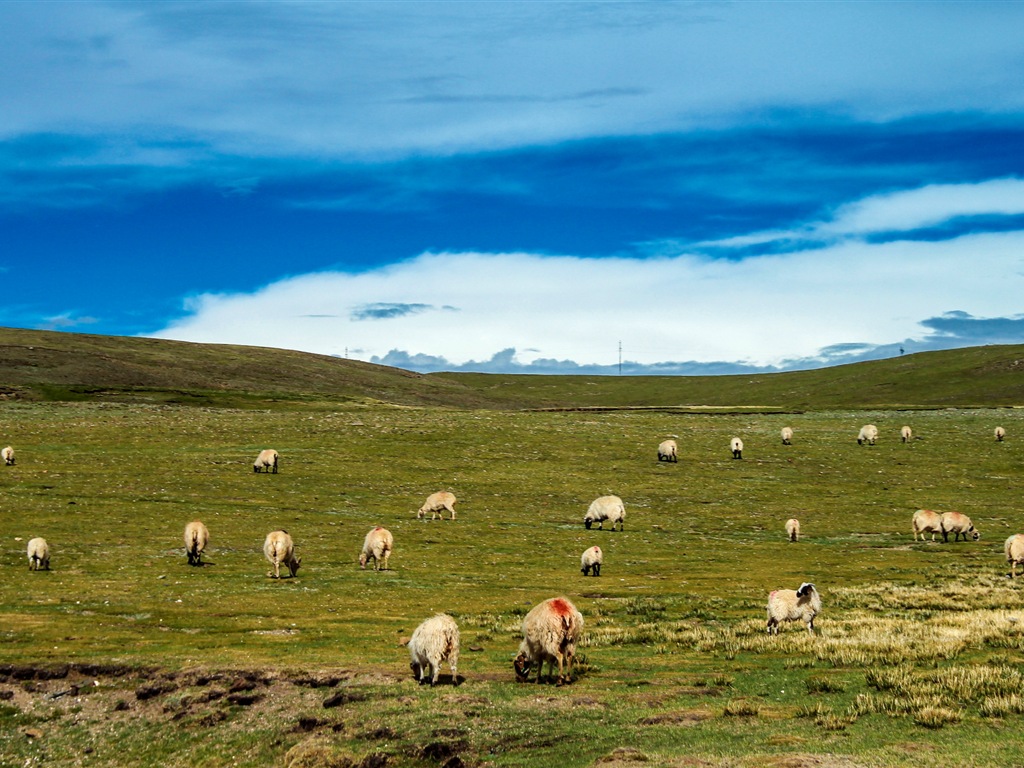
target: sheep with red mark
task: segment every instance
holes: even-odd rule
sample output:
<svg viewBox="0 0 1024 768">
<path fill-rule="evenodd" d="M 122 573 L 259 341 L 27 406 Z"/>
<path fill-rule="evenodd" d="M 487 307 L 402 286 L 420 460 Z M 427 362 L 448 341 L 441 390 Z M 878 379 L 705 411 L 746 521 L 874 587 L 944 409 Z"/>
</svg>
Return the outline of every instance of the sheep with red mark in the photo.
<svg viewBox="0 0 1024 768">
<path fill-rule="evenodd" d="M 523 639 L 514 662 L 514 669 L 518 681 L 527 682 L 532 666 L 537 665 L 537 683 L 540 682 L 545 662 L 549 664 L 549 677 L 554 674 L 554 667 L 557 661 L 558 669 L 557 685 L 563 685 L 571 676 L 576 647 L 581 637 L 584 623 L 583 616 L 566 597 L 558 597 L 544 601 L 533 608 L 525 617 L 522 624 Z"/>
<path fill-rule="evenodd" d="M 920 534 L 920 540 L 924 541 L 924 534 L 929 531 L 932 535 L 930 540 L 935 541 L 935 533 L 942 533 L 942 515 L 934 511 L 925 509 L 919 509 L 914 514 L 912 518 L 912 525 L 915 542 Z"/>
<path fill-rule="evenodd" d="M 969 533 L 973 540 L 977 541 L 981 538 L 981 534 L 973 525 L 972 521 L 969 517 L 958 512 L 947 512 L 942 514 L 940 524 L 944 542 L 948 542 L 948 533 L 954 532 L 954 542 L 958 541 L 961 534 L 966 542 Z"/>
<path fill-rule="evenodd" d="M 593 546 L 584 551 L 581 557 L 581 571 L 585 576 L 589 575 L 592 569 L 594 577 L 600 576 L 600 571 L 603 564 L 603 552 L 599 546 Z"/>
<path fill-rule="evenodd" d="M 363 547 L 359 558 L 360 568 L 365 569 L 367 562 L 373 558 L 375 571 L 388 570 L 388 560 L 393 548 L 393 535 L 386 529 L 378 526 L 370 530 L 365 537 Z"/>
</svg>

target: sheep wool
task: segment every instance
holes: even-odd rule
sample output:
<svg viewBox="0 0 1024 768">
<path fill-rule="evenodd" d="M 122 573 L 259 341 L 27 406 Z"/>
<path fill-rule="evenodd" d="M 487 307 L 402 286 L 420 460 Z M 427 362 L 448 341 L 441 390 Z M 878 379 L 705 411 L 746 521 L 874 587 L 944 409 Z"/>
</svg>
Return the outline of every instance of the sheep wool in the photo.
<svg viewBox="0 0 1024 768">
<path fill-rule="evenodd" d="M 940 524 L 944 542 L 948 542 L 948 532 L 954 532 L 954 543 L 962 535 L 965 542 L 969 533 L 974 541 L 978 541 L 981 537 L 980 532 L 974 527 L 972 522 L 969 517 L 958 512 L 947 512 L 942 514 Z"/>
<path fill-rule="evenodd" d="M 274 567 L 273 578 L 280 578 L 280 567 L 283 563 L 288 567 L 291 577 L 295 577 L 301 563 L 301 558 L 296 558 L 294 554 L 294 544 L 291 536 L 284 530 L 279 530 L 268 533 L 264 545 L 264 554 Z"/>
<path fill-rule="evenodd" d="M 41 537 L 35 537 L 28 542 L 27 549 L 28 564 L 29 570 L 35 571 L 42 570 L 49 570 L 50 554 L 49 548 L 45 539 Z"/>
<path fill-rule="evenodd" d="M 742 459 L 743 441 L 738 437 L 733 437 L 730 442 L 730 448 L 732 452 L 732 459 Z"/>
<path fill-rule="evenodd" d="M 460 644 L 459 628 L 453 618 L 445 614 L 438 614 L 422 622 L 413 633 L 408 645 L 411 659 L 410 667 L 421 685 L 429 682 L 432 686 L 437 684 L 441 664 L 447 662 L 450 668 L 453 685 L 457 685 L 457 668 Z"/>
<path fill-rule="evenodd" d="M 611 523 L 611 530 L 614 530 L 617 523 L 621 532 L 624 528 L 625 507 L 620 497 L 612 495 L 598 497 L 590 505 L 584 517 L 584 522 L 586 529 L 590 530 L 594 522 L 598 523 L 599 529 L 603 529 L 603 522 L 608 519 Z"/>
<path fill-rule="evenodd" d="M 822 606 L 820 597 L 813 583 L 803 583 L 798 590 L 777 590 L 770 593 L 767 605 L 767 630 L 770 635 L 777 635 L 782 622 L 800 621 L 806 624 L 809 634 L 814 635 L 813 622 L 816 615 L 820 613 Z"/>
<path fill-rule="evenodd" d="M 260 452 L 255 461 L 253 467 L 255 473 L 266 472 L 278 473 L 279 455 L 275 449 L 265 449 Z"/>
<path fill-rule="evenodd" d="M 0 450 L 0 457 L 2 457 L 5 465 L 7 466 L 11 466 L 15 464 L 15 453 L 13 447 L 7 446 Z"/>
<path fill-rule="evenodd" d="M 781 437 L 783 445 L 791 445 L 793 436 L 793 429 L 789 426 L 781 428 Z"/>
<path fill-rule="evenodd" d="M 932 532 L 931 540 L 934 542 L 936 533 L 942 533 L 942 528 L 941 521 L 942 515 L 931 510 L 919 509 L 914 514 L 912 518 L 912 526 L 915 541 L 918 541 L 918 535 L 923 542 L 925 532 Z"/>
<path fill-rule="evenodd" d="M 799 540 L 800 532 L 800 523 L 796 518 L 792 518 L 787 520 L 785 525 L 785 529 L 787 537 L 790 542 L 796 542 Z"/>
<path fill-rule="evenodd" d="M 1024 534 L 1011 535 L 1004 543 L 1004 550 L 1007 560 L 1011 567 L 1010 576 L 1011 579 L 1015 578 L 1015 570 L 1017 565 L 1024 564 Z"/>
<path fill-rule="evenodd" d="M 677 462 L 678 448 L 676 441 L 672 439 L 667 439 L 659 444 L 658 449 L 658 462 L 664 461 L 673 463 Z"/>
<path fill-rule="evenodd" d="M 381 527 L 376 527 L 367 532 L 359 560 L 361 569 L 365 569 L 367 561 L 372 558 L 374 562 L 374 570 L 388 570 L 388 560 L 393 548 L 393 537 L 390 531 Z"/>
<path fill-rule="evenodd" d="M 200 521 L 194 521 L 187 524 L 184 531 L 184 542 L 189 565 L 196 566 L 202 565 L 201 560 L 201 556 L 209 540 L 209 533 L 207 527 Z"/>
<path fill-rule="evenodd" d="M 1002 426 L 997 426 L 994 431 L 996 441 L 1002 442 L 1005 437 L 1005 430 Z"/>
<path fill-rule="evenodd" d="M 558 666 L 557 685 L 562 685 L 570 678 L 577 643 L 581 636 L 584 623 L 583 616 L 566 597 L 558 597 L 544 601 L 533 608 L 525 617 L 522 624 L 523 639 L 514 662 L 514 669 L 518 681 L 527 682 L 533 664 L 537 664 L 537 682 L 540 682 L 545 661 L 549 666 L 549 676 L 553 675 L 556 661 Z"/>
<path fill-rule="evenodd" d="M 456 515 L 454 506 L 456 502 L 456 498 L 454 494 L 445 491 L 441 491 L 432 494 L 428 497 L 417 513 L 417 518 L 423 518 L 426 513 L 430 511 L 432 520 L 439 516 L 443 521 L 445 509 L 449 512 L 451 521 L 455 519 Z"/>
<path fill-rule="evenodd" d="M 903 443 L 907 443 L 911 441 L 913 437 L 913 432 L 910 426 L 905 425 L 900 429 L 901 438 Z"/>
<path fill-rule="evenodd" d="M 875 445 L 877 440 L 878 432 L 877 426 L 869 424 L 861 428 L 858 434 L 857 441 L 859 445 L 867 444 L 871 445 Z"/>
<path fill-rule="evenodd" d="M 593 546 L 584 551 L 581 557 L 581 571 L 585 576 L 590 575 L 590 571 L 593 570 L 593 576 L 598 577 L 603 563 L 603 552 L 599 546 Z"/>
</svg>

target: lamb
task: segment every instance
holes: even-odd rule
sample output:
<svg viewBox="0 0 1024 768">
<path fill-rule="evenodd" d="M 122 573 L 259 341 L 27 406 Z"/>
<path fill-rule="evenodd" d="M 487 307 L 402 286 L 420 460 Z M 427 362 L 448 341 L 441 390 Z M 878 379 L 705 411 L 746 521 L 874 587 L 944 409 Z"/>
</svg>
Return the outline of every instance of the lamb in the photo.
<svg viewBox="0 0 1024 768">
<path fill-rule="evenodd" d="M 934 511 L 923 509 L 919 509 L 914 514 L 912 520 L 912 524 L 915 541 L 917 541 L 919 533 L 923 541 L 925 532 L 932 532 L 931 540 L 935 541 L 935 534 L 942 532 L 941 515 Z"/>
<path fill-rule="evenodd" d="M 441 491 L 429 495 L 421 508 L 417 511 L 417 519 L 421 518 L 430 511 L 432 520 L 439 516 L 443 520 L 444 509 L 450 513 L 450 519 L 454 520 L 456 516 L 454 506 L 456 502 L 456 497 L 451 492 Z"/>
<path fill-rule="evenodd" d="M 411 660 L 410 667 L 422 686 L 429 681 L 431 686 L 437 684 L 441 664 L 446 661 L 450 667 L 453 685 L 458 685 L 457 668 L 460 644 L 459 628 L 453 618 L 445 614 L 438 614 L 422 622 L 414 632 L 408 644 Z"/>
<path fill-rule="evenodd" d="M 581 571 L 586 577 L 592 569 L 595 577 L 600 576 L 600 572 L 603 562 L 603 552 L 599 546 L 594 546 L 584 551 L 581 557 Z"/>
<path fill-rule="evenodd" d="M 273 449 L 265 449 L 260 452 L 253 465 L 255 474 L 262 471 L 276 473 L 278 472 L 279 453 Z"/>
<path fill-rule="evenodd" d="M 40 570 L 49 570 L 50 553 L 48 545 L 45 539 L 41 537 L 35 537 L 28 542 L 27 549 L 27 554 L 29 566 L 29 570 L 35 571 Z"/>
<path fill-rule="evenodd" d="M 793 429 L 787 426 L 781 429 L 781 437 L 783 445 L 792 445 Z"/>
<path fill-rule="evenodd" d="M 301 558 L 296 558 L 294 554 L 294 545 L 291 536 L 284 530 L 277 530 L 268 534 L 264 544 L 264 553 L 266 557 L 274 566 L 273 578 L 280 578 L 280 567 L 282 563 L 288 567 L 291 577 L 295 577 L 301 563 Z"/>
<path fill-rule="evenodd" d="M 800 523 L 796 518 L 788 519 L 785 524 L 785 529 L 789 542 L 797 542 L 800 534 Z"/>
<path fill-rule="evenodd" d="M 1004 547 L 1005 554 L 1011 568 L 1010 575 L 1011 579 L 1015 578 L 1015 569 L 1017 564 L 1024 564 L 1024 534 L 1011 535 L 1005 542 Z"/>
<path fill-rule="evenodd" d="M 981 537 L 980 532 L 975 529 L 969 517 L 958 512 L 947 512 L 942 514 L 940 524 L 944 542 L 948 542 L 948 532 L 954 532 L 954 543 L 961 534 L 966 542 L 968 533 L 971 533 L 973 540 L 978 541 Z"/>
<path fill-rule="evenodd" d="M 658 461 L 677 462 L 678 447 L 676 441 L 672 439 L 667 439 L 659 444 L 658 449 Z"/>
<path fill-rule="evenodd" d="M 996 441 L 1002 442 L 1004 439 L 1006 433 L 1004 428 L 1000 426 L 997 426 L 994 431 Z"/>
<path fill-rule="evenodd" d="M 858 445 L 862 445 L 866 443 L 870 445 L 875 445 L 878 434 L 878 429 L 876 425 L 869 424 L 862 427 L 857 438 Z"/>
<path fill-rule="evenodd" d="M 202 522 L 197 520 L 187 524 L 184 530 L 184 542 L 188 560 L 188 564 L 194 566 L 201 566 L 201 556 L 209 539 L 208 529 Z"/>
<path fill-rule="evenodd" d="M 900 430 L 902 442 L 906 443 L 911 441 L 913 437 L 913 432 L 910 426 L 904 425 Z"/>
<path fill-rule="evenodd" d="M 806 623 L 809 634 L 814 635 L 813 622 L 816 615 L 821 612 L 821 598 L 813 583 L 803 583 L 798 590 L 777 590 L 770 593 L 767 606 L 767 630 L 770 635 L 778 635 L 780 623 L 784 621 L 801 621 Z"/>
<path fill-rule="evenodd" d="M 619 531 L 624 530 L 625 507 L 619 496 L 609 495 L 597 498 L 590 505 L 585 515 L 584 520 L 585 527 L 589 530 L 596 521 L 602 530 L 603 523 L 606 519 L 611 521 L 611 530 L 615 531 L 615 525 L 619 524 Z"/>
<path fill-rule="evenodd" d="M 365 569 L 366 563 L 371 557 L 374 561 L 374 570 L 388 570 L 388 560 L 393 548 L 393 537 L 390 531 L 381 527 L 375 527 L 369 531 L 365 538 L 359 561 L 361 569 Z"/>
<path fill-rule="evenodd" d="M 558 664 L 557 685 L 562 686 L 571 676 L 576 644 L 580 639 L 584 623 L 583 616 L 566 597 L 558 597 L 544 601 L 533 608 L 525 617 L 522 624 L 523 639 L 514 662 L 514 669 L 518 682 L 527 682 L 532 665 L 537 664 L 537 683 L 540 682 L 545 661 L 549 666 L 549 677 L 554 671 L 554 664 Z"/>
<path fill-rule="evenodd" d="M 733 459 L 742 459 L 743 441 L 738 437 L 731 438 L 730 446 Z"/>
<path fill-rule="evenodd" d="M 0 450 L 0 457 L 2 457 L 6 466 L 10 466 L 15 465 L 15 455 L 13 447 L 8 446 Z"/>
</svg>

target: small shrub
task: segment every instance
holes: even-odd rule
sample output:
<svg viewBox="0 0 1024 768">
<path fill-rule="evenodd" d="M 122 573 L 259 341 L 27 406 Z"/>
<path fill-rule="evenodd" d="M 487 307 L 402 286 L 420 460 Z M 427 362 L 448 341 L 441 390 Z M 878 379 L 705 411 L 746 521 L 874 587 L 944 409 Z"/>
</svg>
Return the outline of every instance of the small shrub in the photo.
<svg viewBox="0 0 1024 768">
<path fill-rule="evenodd" d="M 809 677 L 806 681 L 807 692 L 811 694 L 820 693 L 843 693 L 846 689 L 846 685 L 842 680 L 822 675 L 816 675 Z"/>
<path fill-rule="evenodd" d="M 961 712 L 942 707 L 925 707 L 918 712 L 914 718 L 915 723 L 931 729 L 939 729 L 946 725 L 959 723 L 962 718 Z"/>
<path fill-rule="evenodd" d="M 760 711 L 760 705 L 756 702 L 749 701 L 744 699 L 728 701 L 723 710 L 723 716 L 728 717 L 754 717 L 758 715 Z"/>
<path fill-rule="evenodd" d="M 984 717 L 1001 717 L 1013 714 L 1024 714 L 1024 698 L 1016 694 L 1012 694 L 1004 696 L 1000 696 L 988 697 L 983 700 L 979 708 L 980 715 Z"/>
</svg>

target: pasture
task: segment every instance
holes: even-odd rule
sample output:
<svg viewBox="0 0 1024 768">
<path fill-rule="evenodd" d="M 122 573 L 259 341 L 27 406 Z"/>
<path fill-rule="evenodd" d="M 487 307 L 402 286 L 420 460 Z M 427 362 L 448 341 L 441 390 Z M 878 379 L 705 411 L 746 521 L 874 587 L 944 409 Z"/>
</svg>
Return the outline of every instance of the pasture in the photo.
<svg viewBox="0 0 1024 768">
<path fill-rule="evenodd" d="M 0 471 L 0 765 L 165 766 L 690 766 L 1007 766 L 1024 755 L 1024 581 L 1009 582 L 1001 545 L 1009 534 L 1023 531 L 1024 416 L 1017 410 L 834 411 L 810 413 L 512 412 L 308 403 L 286 410 L 242 410 L 78 402 L 2 405 L 0 443 L 15 445 L 19 463 Z M 523 615 L 540 600 L 562 594 L 574 601 L 587 621 L 572 685 L 515 684 L 512 666 Z M 419 687 L 413 679 L 402 642 L 426 616 L 451 613 L 461 628 L 460 686 Z M 764 632 L 767 593 L 814 581 L 825 603 L 816 638 L 794 623 L 772 639 Z M 983 534 L 980 542 L 912 542 L 910 516 L 920 507 L 964 512 Z M 270 580 L 261 543 L 277 527 L 290 531 L 303 565 L 295 579 Z M 603 494 L 618 494 L 626 503 L 625 531 L 586 530 L 581 521 L 590 501 Z M 396 539 L 389 572 L 358 569 L 363 537 L 374 524 L 390 528 Z M 212 536 L 201 569 L 187 566 L 181 531 L 193 518 L 204 520 Z M 458 520 L 416 520 L 415 510 L 437 489 L 457 495 Z M 29 572 L 24 547 L 32 536 L 45 536 L 52 551 L 51 572 Z M 606 554 L 600 578 L 580 574 L 579 554 L 596 543 Z M 253 474 L 252 461 L 267 446 L 281 452 L 279 474 Z M 678 464 L 658 463 L 657 444 L 670 435 L 680 443 Z M 857 446 L 857 431 L 869 421 L 881 429 L 877 446 Z M 790 516 L 801 522 L 801 542 L 788 543 L 783 528 Z M 744 441 L 743 460 L 731 459 L 729 439 Z M 917 439 L 901 444 L 901 425 L 910 423 Z M 793 446 L 783 446 L 778 432 L 793 426 Z M 994 442 L 995 425 L 1007 428 L 1007 442 Z"/>
</svg>

